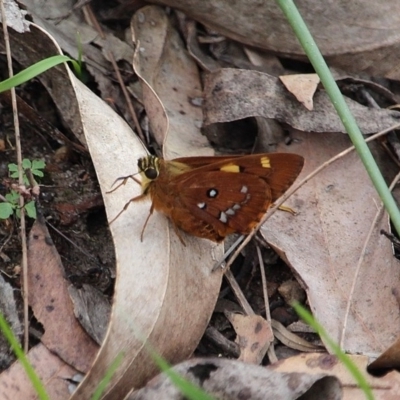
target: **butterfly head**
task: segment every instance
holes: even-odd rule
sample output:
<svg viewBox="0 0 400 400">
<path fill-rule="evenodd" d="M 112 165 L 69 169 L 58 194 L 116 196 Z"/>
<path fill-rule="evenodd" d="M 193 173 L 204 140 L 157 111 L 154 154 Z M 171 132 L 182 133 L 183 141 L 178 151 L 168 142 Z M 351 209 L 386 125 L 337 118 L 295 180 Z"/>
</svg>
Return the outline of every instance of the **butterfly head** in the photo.
<svg viewBox="0 0 400 400">
<path fill-rule="evenodd" d="M 158 178 L 160 170 L 160 161 L 158 157 L 152 155 L 148 155 L 150 156 L 140 158 L 138 161 L 138 169 L 142 179 L 142 186 L 145 192 L 151 182 Z"/>
</svg>

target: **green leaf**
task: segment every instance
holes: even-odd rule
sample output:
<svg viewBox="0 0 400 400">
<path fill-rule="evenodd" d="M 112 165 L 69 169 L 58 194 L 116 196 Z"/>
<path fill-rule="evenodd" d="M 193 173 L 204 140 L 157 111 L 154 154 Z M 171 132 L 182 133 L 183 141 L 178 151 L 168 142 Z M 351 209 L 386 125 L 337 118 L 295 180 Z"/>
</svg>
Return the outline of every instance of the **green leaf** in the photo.
<svg viewBox="0 0 400 400">
<path fill-rule="evenodd" d="M 33 169 L 31 170 L 33 175 L 40 177 L 43 177 L 44 175 L 44 173 L 42 171 Z"/>
<path fill-rule="evenodd" d="M 28 159 L 23 159 L 22 161 L 22 165 L 23 169 L 25 169 L 32 168 L 32 164 L 30 160 Z"/>
<path fill-rule="evenodd" d="M 25 204 L 25 206 L 24 206 L 27 216 L 33 219 L 36 219 L 37 217 L 36 209 L 35 205 L 35 201 L 33 200 Z"/>
<path fill-rule="evenodd" d="M 8 164 L 8 168 L 10 172 L 18 172 L 18 168 L 17 164 L 13 163 L 9 163 L 11 164 Z"/>
<path fill-rule="evenodd" d="M 8 218 L 13 214 L 14 210 L 13 206 L 9 203 L 7 202 L 3 202 L 1 203 L 0 204 L 0 219 L 4 219 L 4 220 Z"/>
<path fill-rule="evenodd" d="M 32 165 L 32 170 L 39 170 L 44 169 L 46 165 L 44 161 L 42 160 L 33 160 Z"/>
<path fill-rule="evenodd" d="M 19 195 L 16 191 L 12 190 L 11 190 L 9 194 L 8 192 L 5 196 L 6 200 L 13 205 L 17 205 L 18 203 Z"/>
</svg>

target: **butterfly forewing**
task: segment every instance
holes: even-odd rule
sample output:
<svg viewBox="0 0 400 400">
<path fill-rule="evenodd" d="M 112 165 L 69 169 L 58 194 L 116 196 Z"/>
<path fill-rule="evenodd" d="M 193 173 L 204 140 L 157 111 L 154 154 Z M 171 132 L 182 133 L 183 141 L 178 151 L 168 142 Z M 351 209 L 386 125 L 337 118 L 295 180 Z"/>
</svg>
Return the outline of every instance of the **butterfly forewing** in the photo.
<svg viewBox="0 0 400 400">
<path fill-rule="evenodd" d="M 248 233 L 260 220 L 273 201 L 282 195 L 297 177 L 303 167 L 303 157 L 293 154 L 276 153 L 270 154 L 233 157 L 204 157 L 182 158 L 171 161 L 189 165 L 192 169 L 172 178 L 169 185 L 173 192 L 177 194 L 171 218 L 180 228 L 196 235 L 191 228 L 195 225 L 198 232 L 197 236 L 206 237 L 215 241 L 219 241 L 232 232 Z"/>
<path fill-rule="evenodd" d="M 174 160 L 188 165 L 194 169 L 186 172 L 185 177 L 191 174 L 197 174 L 204 170 L 211 171 L 211 170 L 220 171 L 224 166 L 235 165 L 239 167 L 239 172 L 258 176 L 265 180 L 271 189 L 272 198 L 272 202 L 276 201 L 289 188 L 299 175 L 304 165 L 304 158 L 300 155 L 289 153 L 270 153 L 268 154 L 257 154 L 245 156 L 199 157 L 193 157 L 179 158 Z"/>
</svg>

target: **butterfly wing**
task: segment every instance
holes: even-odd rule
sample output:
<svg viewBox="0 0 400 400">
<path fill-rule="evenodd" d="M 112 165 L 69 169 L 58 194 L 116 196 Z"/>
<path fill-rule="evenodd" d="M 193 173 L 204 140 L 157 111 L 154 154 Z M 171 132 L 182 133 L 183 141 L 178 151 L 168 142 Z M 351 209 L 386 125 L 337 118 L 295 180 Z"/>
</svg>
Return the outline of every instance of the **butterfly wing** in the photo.
<svg viewBox="0 0 400 400">
<path fill-rule="evenodd" d="M 220 241 L 226 236 L 235 232 L 248 233 L 251 229 L 261 218 L 271 203 L 271 196 L 268 185 L 262 180 L 256 176 L 238 176 L 232 173 L 217 171 L 208 171 L 200 175 L 192 174 L 177 182 L 174 182 L 178 195 L 171 213 L 171 218 L 177 226 L 183 230 L 201 237 L 205 237 L 215 241 Z"/>
<path fill-rule="evenodd" d="M 173 160 L 190 166 L 194 170 L 184 173 L 189 175 L 193 173 L 197 174 L 203 171 L 208 171 L 229 170 L 229 166 L 238 166 L 237 172 L 255 175 L 263 179 L 269 186 L 271 190 L 272 202 L 276 201 L 291 186 L 302 170 L 304 163 L 304 158 L 300 155 L 289 153 L 269 153 L 267 154 L 256 154 L 245 156 L 198 157 L 188 157 L 175 159 Z"/>
<path fill-rule="evenodd" d="M 193 235 L 219 242 L 228 235 L 235 232 L 246 234 L 259 222 L 273 201 L 282 195 L 297 177 L 303 167 L 303 157 L 292 154 L 273 153 L 268 154 L 232 157 L 204 157 L 182 158 L 166 161 L 162 160 L 159 177 L 153 184 L 150 191 L 154 208 L 164 213 L 181 229 Z"/>
</svg>

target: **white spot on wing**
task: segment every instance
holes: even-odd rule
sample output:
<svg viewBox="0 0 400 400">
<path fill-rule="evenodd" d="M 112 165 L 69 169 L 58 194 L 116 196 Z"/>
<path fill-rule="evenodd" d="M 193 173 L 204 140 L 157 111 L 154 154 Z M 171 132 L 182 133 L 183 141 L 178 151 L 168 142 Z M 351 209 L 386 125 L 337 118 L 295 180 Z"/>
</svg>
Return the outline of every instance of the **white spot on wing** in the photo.
<svg viewBox="0 0 400 400">
<path fill-rule="evenodd" d="M 208 196 L 211 198 L 212 198 L 216 197 L 218 192 L 216 192 L 218 191 L 214 189 L 210 189 L 208 192 Z"/>
<path fill-rule="evenodd" d="M 226 214 L 231 216 L 234 215 L 235 215 L 235 210 L 232 208 L 230 208 L 225 211 Z M 240 209 L 240 206 L 239 207 Z"/>
<path fill-rule="evenodd" d="M 219 220 L 224 223 L 227 223 L 228 218 L 227 217 L 226 213 L 222 212 L 220 212 L 220 215 Z"/>
<path fill-rule="evenodd" d="M 244 185 L 243 185 L 240 191 L 242 193 L 247 193 L 248 191 L 248 187 Z"/>
</svg>

